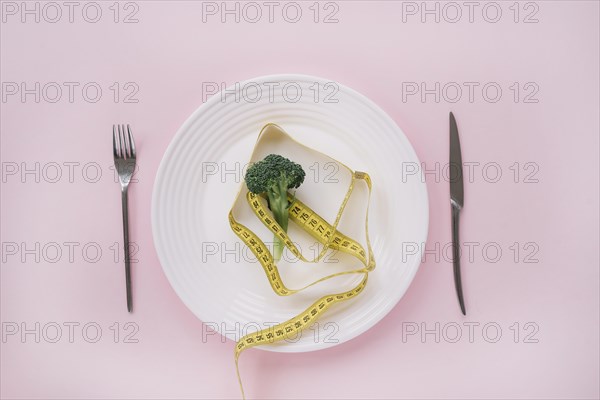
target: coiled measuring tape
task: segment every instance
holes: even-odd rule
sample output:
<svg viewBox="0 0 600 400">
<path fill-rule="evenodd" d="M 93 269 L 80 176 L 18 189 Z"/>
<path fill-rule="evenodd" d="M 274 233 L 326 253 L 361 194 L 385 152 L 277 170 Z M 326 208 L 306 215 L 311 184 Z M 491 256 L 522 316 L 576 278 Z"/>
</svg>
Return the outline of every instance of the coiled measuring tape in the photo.
<svg viewBox="0 0 600 400">
<path fill-rule="evenodd" d="M 266 205 L 266 200 L 261 196 L 250 192 L 246 192 L 246 201 L 256 216 L 271 232 L 279 237 L 294 256 L 305 262 L 317 262 L 326 254 L 329 249 L 338 250 L 348 254 L 359 260 L 362 266 L 354 270 L 339 272 L 326 276 L 298 289 L 288 288 L 283 281 L 271 253 L 263 241 L 251 230 L 237 221 L 234 216 L 234 208 L 230 210 L 228 218 L 232 230 L 253 253 L 261 265 L 274 292 L 281 296 L 289 296 L 324 281 L 338 276 L 350 274 L 362 274 L 363 278 L 355 287 L 344 292 L 326 295 L 318 299 L 301 313 L 286 321 L 240 338 L 235 347 L 235 360 L 238 379 L 243 398 L 245 397 L 238 364 L 240 355 L 244 350 L 261 345 L 270 344 L 294 337 L 313 323 L 334 304 L 350 299 L 360 294 L 366 286 L 369 272 L 375 268 L 375 262 L 368 234 L 368 210 L 372 186 L 368 173 L 353 171 L 341 163 L 352 175 L 352 179 L 336 216 L 334 223 L 330 224 L 299 199 L 288 194 L 288 199 L 292 201 L 289 211 L 290 220 L 322 244 L 323 248 L 317 256 L 311 260 L 305 258 L 291 239 L 275 220 Z M 359 243 L 339 231 L 337 227 L 357 182 L 366 183 L 369 198 L 365 220 L 366 251 Z M 276 128 L 285 134 L 278 126 L 269 123 L 261 132 L 270 127 Z"/>
</svg>

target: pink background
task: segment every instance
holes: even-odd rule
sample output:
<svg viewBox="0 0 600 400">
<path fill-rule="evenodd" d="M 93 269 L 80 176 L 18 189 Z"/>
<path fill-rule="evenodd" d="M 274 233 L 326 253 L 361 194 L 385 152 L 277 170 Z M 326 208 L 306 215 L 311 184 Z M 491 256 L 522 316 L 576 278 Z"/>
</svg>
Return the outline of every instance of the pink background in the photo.
<svg viewBox="0 0 600 400">
<path fill-rule="evenodd" d="M 203 24 L 201 2 L 138 1 L 137 24 L 114 23 L 111 2 L 100 2 L 103 17 L 94 25 L 81 17 L 82 2 L 69 23 L 66 7 L 61 21 L 51 23 L 28 16 L 25 23 L 5 10 L 1 30 L 1 81 L 7 83 L 80 82 L 72 104 L 65 86 L 62 100 L 54 103 L 27 94 L 24 104 L 17 95 L 7 95 L 1 105 L 2 219 L 1 316 L 4 331 L 23 322 L 29 329 L 54 322 L 64 327 L 58 343 L 10 334 L 1 344 L 1 394 L 3 398 L 239 398 L 233 359 L 233 343 L 212 335 L 202 343 L 202 323 L 182 304 L 166 280 L 154 250 L 150 224 L 151 196 L 154 178 L 163 153 L 179 126 L 203 102 L 202 82 L 233 83 L 269 73 L 302 73 L 325 77 L 356 89 L 380 105 L 402 128 L 429 169 L 447 160 L 448 111 L 453 109 L 458 119 L 465 161 L 499 164 L 503 178 L 493 184 L 480 166 L 466 190 L 466 205 L 462 219 L 462 241 L 480 242 L 472 259 L 462 261 L 468 316 L 461 317 L 454 292 L 451 261 L 429 254 L 404 298 L 382 322 L 356 340 L 318 353 L 276 354 L 254 350 L 244 355 L 241 364 L 247 395 L 258 398 L 596 398 L 599 394 L 599 4 L 595 1 L 541 1 L 519 5 L 519 22 L 514 22 L 513 2 L 499 2 L 503 15 L 497 24 L 484 20 L 481 1 L 470 23 L 466 6 L 458 23 L 447 22 L 454 16 L 442 1 L 440 22 L 402 13 L 409 3 L 356 1 L 338 2 L 337 23 L 314 23 L 311 2 L 301 2 L 303 17 L 295 24 L 283 20 L 280 3 L 270 24 L 266 15 L 257 23 L 209 16 Z M 125 312 L 123 265 L 113 260 L 112 243 L 121 242 L 120 198 L 111 168 L 110 127 L 115 122 L 131 122 L 139 152 L 139 182 L 130 189 L 131 237 L 140 247 L 134 271 L 134 314 Z M 428 249 L 443 248 L 450 239 L 448 184 L 429 173 L 430 223 Z M 434 84 L 479 82 L 472 103 L 465 88 L 459 102 L 410 96 L 403 102 L 403 82 Z M 11 255 L 6 249 L 11 242 L 42 247 L 49 243 L 79 242 L 71 263 L 66 253 L 54 264 L 45 257 Z M 53 163 L 78 162 L 72 184 L 64 166 L 60 182 L 6 173 L 14 164 L 34 169 L 36 161 L 42 169 Z M 112 83 L 136 82 L 138 103 L 114 102 Z M 97 82 L 104 92 L 96 104 L 82 98 L 80 88 L 87 82 Z M 96 264 L 82 259 L 81 248 L 85 243 L 97 243 L 104 253 Z M 80 328 L 91 321 L 103 328 L 98 343 L 85 342 Z M 480 88 L 494 81 L 504 90 L 495 104 L 482 97 Z M 102 178 L 91 184 L 81 177 L 84 164 L 100 165 Z M 440 323 L 439 344 L 433 334 L 407 336 L 406 326 L 434 329 Z M 123 343 L 125 322 L 136 322 L 138 343 Z M 492 322 L 502 329 L 502 336 L 493 344 L 494 328 L 483 334 L 482 327 Z M 528 162 L 537 167 L 534 183 L 524 183 Z M 72 344 L 63 323 L 78 322 Z M 453 322 L 462 327 L 462 338 L 451 343 Z M 536 103 L 523 103 L 524 96 L 537 86 Z M 503 250 L 496 263 L 494 249 L 481 253 L 486 242 Z M 466 322 L 479 323 L 470 344 Z M 521 21 L 537 7 L 537 24 Z M 118 344 L 109 328 L 120 322 Z M 320 3 L 320 19 L 334 9 Z M 535 263 L 523 262 L 536 245 Z M 518 103 L 509 87 L 519 81 Z M 121 17 L 133 10 L 120 3 Z M 511 165 L 519 162 L 517 183 Z M 514 242 L 521 250 L 515 259 Z"/>
</svg>

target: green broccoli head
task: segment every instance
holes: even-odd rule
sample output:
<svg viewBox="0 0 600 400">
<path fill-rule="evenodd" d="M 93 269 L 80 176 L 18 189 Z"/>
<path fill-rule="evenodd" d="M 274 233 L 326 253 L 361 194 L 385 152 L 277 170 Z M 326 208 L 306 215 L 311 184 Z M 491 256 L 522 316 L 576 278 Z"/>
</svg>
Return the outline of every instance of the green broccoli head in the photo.
<svg viewBox="0 0 600 400">
<path fill-rule="evenodd" d="M 258 194 L 273 192 L 278 192 L 282 189 L 286 191 L 292 188 L 297 188 L 303 183 L 305 176 L 305 172 L 300 164 L 298 164 L 282 156 L 274 154 L 269 154 L 262 160 L 255 163 L 248 168 L 245 177 L 246 184 L 250 192 Z"/>
<path fill-rule="evenodd" d="M 255 163 L 249 167 L 245 175 L 245 181 L 249 191 L 253 193 L 267 195 L 269 208 L 273 213 L 274 218 L 284 231 L 287 232 L 289 215 L 289 208 L 291 204 L 288 200 L 287 193 L 288 189 L 299 187 L 303 183 L 305 176 L 305 172 L 301 165 L 279 155 L 274 154 L 270 154 L 262 160 Z M 282 255 L 284 244 L 278 235 L 274 235 L 274 248 L 273 255 L 275 260 L 279 261 Z"/>
</svg>

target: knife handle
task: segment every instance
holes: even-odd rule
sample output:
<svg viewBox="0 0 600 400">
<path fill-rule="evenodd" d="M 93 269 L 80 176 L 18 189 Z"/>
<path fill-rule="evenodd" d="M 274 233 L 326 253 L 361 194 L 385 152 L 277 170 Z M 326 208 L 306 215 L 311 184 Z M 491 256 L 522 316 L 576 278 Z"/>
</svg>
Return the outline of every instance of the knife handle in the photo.
<svg viewBox="0 0 600 400">
<path fill-rule="evenodd" d="M 456 291 L 462 313 L 466 316 L 466 311 L 464 301 L 461 278 L 459 244 L 459 215 L 460 209 L 456 205 L 452 204 L 451 206 L 452 212 L 452 242 L 453 264 L 454 279 Z"/>
</svg>

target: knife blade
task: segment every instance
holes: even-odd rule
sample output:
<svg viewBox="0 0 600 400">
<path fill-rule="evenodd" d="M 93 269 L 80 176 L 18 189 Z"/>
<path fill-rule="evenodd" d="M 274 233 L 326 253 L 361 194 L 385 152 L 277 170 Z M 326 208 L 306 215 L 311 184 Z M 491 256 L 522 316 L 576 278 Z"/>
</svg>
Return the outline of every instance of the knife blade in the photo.
<svg viewBox="0 0 600 400">
<path fill-rule="evenodd" d="M 454 115 L 451 111 L 449 115 L 450 135 L 449 173 L 450 189 L 450 199 L 452 215 L 452 245 L 454 282 L 459 303 L 463 315 L 466 315 L 462 285 L 460 264 L 459 241 L 459 216 L 464 204 L 464 193 L 463 178 L 462 159 L 460 143 L 457 125 Z"/>
</svg>

